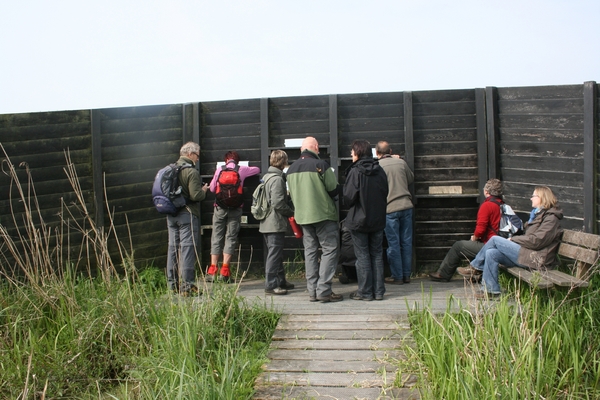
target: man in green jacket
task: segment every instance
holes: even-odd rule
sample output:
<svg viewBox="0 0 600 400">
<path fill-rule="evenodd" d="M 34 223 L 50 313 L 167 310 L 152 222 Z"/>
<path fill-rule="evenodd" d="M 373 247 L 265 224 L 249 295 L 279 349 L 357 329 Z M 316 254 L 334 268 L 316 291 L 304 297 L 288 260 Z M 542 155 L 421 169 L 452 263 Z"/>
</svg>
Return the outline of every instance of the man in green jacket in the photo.
<svg viewBox="0 0 600 400">
<path fill-rule="evenodd" d="M 338 183 L 334 171 L 327 162 L 319 158 L 319 146 L 317 140 L 313 137 L 306 137 L 302 143 L 300 159 L 296 160 L 287 171 L 287 180 L 291 198 L 295 209 L 295 221 L 302 226 L 307 286 L 310 301 L 314 302 L 319 301 L 323 303 L 343 300 L 343 296 L 332 292 L 332 282 L 337 264 L 339 240 L 338 217 L 338 212 L 334 199 L 338 192 Z M 318 247 L 322 248 L 321 261 L 319 265 Z"/>
</svg>

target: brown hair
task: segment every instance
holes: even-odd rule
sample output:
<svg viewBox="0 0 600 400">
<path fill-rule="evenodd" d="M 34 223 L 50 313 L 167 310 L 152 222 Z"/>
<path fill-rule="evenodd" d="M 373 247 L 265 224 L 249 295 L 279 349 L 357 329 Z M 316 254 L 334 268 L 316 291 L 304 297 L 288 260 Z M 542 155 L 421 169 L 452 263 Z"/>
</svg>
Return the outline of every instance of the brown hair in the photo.
<svg viewBox="0 0 600 400">
<path fill-rule="evenodd" d="M 225 154 L 224 161 L 226 162 L 230 160 L 232 160 L 237 164 L 239 164 L 240 159 L 239 154 L 235 151 L 229 151 Z"/>
<path fill-rule="evenodd" d="M 279 169 L 282 170 L 287 166 L 288 158 L 288 156 L 286 152 L 282 150 L 273 150 L 270 155 L 270 165 Z"/>
<path fill-rule="evenodd" d="M 546 186 L 536 186 L 534 190 L 534 194 L 537 194 L 540 200 L 540 205 L 545 209 L 549 209 L 556 206 L 558 202 L 557 199 L 550 188 Z"/>
</svg>

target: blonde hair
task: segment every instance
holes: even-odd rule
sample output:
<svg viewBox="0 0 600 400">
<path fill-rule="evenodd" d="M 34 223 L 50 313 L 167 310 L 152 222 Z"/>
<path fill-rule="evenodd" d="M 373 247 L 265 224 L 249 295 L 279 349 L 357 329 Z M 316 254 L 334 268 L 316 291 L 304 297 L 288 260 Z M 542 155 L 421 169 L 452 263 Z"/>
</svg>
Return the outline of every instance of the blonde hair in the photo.
<svg viewBox="0 0 600 400">
<path fill-rule="evenodd" d="M 550 188 L 546 186 L 536 186 L 534 190 L 534 194 L 538 196 L 540 200 L 540 205 L 545 209 L 549 209 L 557 205 L 557 199 Z"/>
<path fill-rule="evenodd" d="M 273 150 L 270 155 L 270 165 L 279 169 L 282 170 L 287 166 L 288 160 L 288 156 L 286 152 L 282 150 Z"/>
</svg>

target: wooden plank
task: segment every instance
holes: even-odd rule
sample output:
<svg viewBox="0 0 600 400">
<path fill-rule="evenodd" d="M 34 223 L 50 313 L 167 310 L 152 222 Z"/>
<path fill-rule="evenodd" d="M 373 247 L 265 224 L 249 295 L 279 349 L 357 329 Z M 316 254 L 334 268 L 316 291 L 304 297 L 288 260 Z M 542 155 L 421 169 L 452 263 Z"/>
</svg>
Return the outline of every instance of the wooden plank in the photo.
<svg viewBox="0 0 600 400">
<path fill-rule="evenodd" d="M 395 329 L 396 325 L 395 322 L 380 321 L 362 322 L 358 321 L 354 322 L 326 321 L 289 321 L 279 326 L 279 329 L 294 330 L 352 330 L 361 329 L 368 330 L 391 329 Z"/>
<path fill-rule="evenodd" d="M 245 99 L 241 100 L 226 100 L 220 101 L 202 102 L 202 113 L 206 115 L 207 114 L 223 112 L 223 113 L 234 112 L 240 112 L 249 110 L 253 110 L 258 111 L 260 108 L 260 99 Z"/>
<path fill-rule="evenodd" d="M 462 115 L 454 116 L 456 115 L 433 116 L 414 116 L 414 130 L 431 129 L 442 129 L 455 128 L 476 127 L 476 119 L 474 114 L 472 115 Z"/>
<path fill-rule="evenodd" d="M 461 101 L 432 102 L 426 103 L 418 103 L 414 104 L 414 115 L 417 116 L 444 115 L 471 115 L 475 114 L 475 104 L 472 100 L 466 101 Z"/>
<path fill-rule="evenodd" d="M 555 270 L 549 270 L 544 273 L 544 277 L 549 281 L 553 283 L 558 286 L 569 287 L 588 287 L 589 283 L 586 281 L 567 274 L 563 272 Z"/>
<path fill-rule="evenodd" d="M 388 104 L 366 105 L 338 106 L 338 111 L 340 119 L 341 120 L 360 118 L 371 118 L 375 119 L 382 118 L 402 118 L 402 103 L 398 104 Z M 342 97 L 338 94 L 338 98 Z"/>
<path fill-rule="evenodd" d="M 498 98 L 504 100 L 519 100 L 542 99 L 577 99 L 581 98 L 582 89 L 582 85 L 563 85 L 559 86 L 536 86 L 514 87 L 498 88 Z"/>
<path fill-rule="evenodd" d="M 462 186 L 433 186 L 429 187 L 429 194 L 446 194 L 451 193 L 458 194 L 462 194 Z M 444 169 L 444 171 L 449 171 L 446 169 Z M 461 170 L 463 170 L 462 167 Z"/>
<path fill-rule="evenodd" d="M 394 339 L 380 339 L 363 340 L 356 340 L 352 339 L 346 340 L 340 340 L 336 339 L 332 340 L 325 339 L 311 340 L 306 339 L 298 340 L 272 341 L 269 349 L 294 350 L 352 350 L 385 350 L 398 349 L 402 347 L 401 341 Z"/>
<path fill-rule="evenodd" d="M 405 122 L 405 119 L 401 116 L 393 116 L 395 117 L 377 118 L 370 118 L 370 117 L 350 119 L 343 119 L 339 121 L 340 130 L 350 133 L 354 133 L 367 131 L 383 131 L 398 130 L 402 129 Z"/>
<path fill-rule="evenodd" d="M 463 167 L 477 167 L 477 155 L 473 154 L 468 155 L 439 155 L 417 156 L 415 158 L 415 169 L 444 168 L 452 167 L 456 168 Z"/>
<path fill-rule="evenodd" d="M 445 142 L 458 142 L 473 141 L 477 140 L 477 130 L 473 127 L 465 127 L 461 128 L 427 129 L 418 130 L 418 134 L 414 136 L 415 143 L 426 143 L 442 141 Z"/>
<path fill-rule="evenodd" d="M 319 96 L 301 96 L 287 97 L 271 98 L 272 107 L 276 108 L 285 109 L 310 108 L 323 107 L 327 108 L 329 104 L 329 100 L 328 95 L 321 95 Z"/>
<path fill-rule="evenodd" d="M 441 90 L 423 91 L 419 91 L 413 92 L 414 96 L 414 104 L 431 102 L 432 103 L 446 102 L 469 101 L 474 101 L 474 91 L 471 89 L 460 89 L 456 90 Z"/>
<path fill-rule="evenodd" d="M 439 142 L 419 143 L 415 143 L 415 154 L 419 154 L 420 156 L 431 155 L 451 155 L 462 154 L 467 155 L 476 154 L 477 150 L 477 141 L 466 141 L 464 142 Z"/>
<path fill-rule="evenodd" d="M 586 248 L 595 250 L 600 249 L 600 235 L 571 230 L 566 230 L 566 228 L 563 232 L 562 241 L 580 246 Z"/>
<path fill-rule="evenodd" d="M 273 360 L 264 366 L 262 370 L 269 372 L 328 372 L 332 373 L 339 372 L 356 373 L 365 372 L 376 372 L 385 369 L 388 373 L 397 370 L 397 366 L 389 364 L 382 364 L 376 361 L 346 361 L 342 363 L 329 361 L 315 360 Z"/>
<path fill-rule="evenodd" d="M 499 115 L 499 126 L 506 128 L 510 128 L 515 127 L 521 129 L 554 130 L 572 130 L 583 129 L 583 117 L 579 114 L 564 114 L 560 115 L 554 114 L 549 115 Z"/>
<path fill-rule="evenodd" d="M 368 93 L 346 94 L 342 94 L 338 95 L 338 100 L 340 107 L 374 105 L 382 105 L 395 104 L 402 105 L 403 99 L 403 92 L 382 92 L 380 93 Z"/>
<path fill-rule="evenodd" d="M 374 351 L 372 350 L 309 350 L 305 351 L 289 350 L 273 350 L 268 352 L 268 357 L 273 360 L 277 359 L 286 360 L 313 360 L 317 359 L 333 361 L 371 361 L 375 359 L 383 359 L 392 358 L 400 360 L 407 359 L 403 351 L 393 350 Z"/>
<path fill-rule="evenodd" d="M 344 399 L 376 399 L 385 400 L 394 399 L 417 400 L 421 398 L 418 390 L 409 388 L 370 388 L 354 387 L 350 388 L 332 387 L 319 387 L 315 388 L 309 387 L 299 387 L 291 385 L 275 386 L 258 387 L 252 399 L 259 400 L 301 399 L 321 400 Z"/>
<path fill-rule="evenodd" d="M 257 380 L 257 384 L 282 384 L 300 386 L 327 386 L 336 387 L 340 386 L 345 387 L 381 387 L 385 385 L 383 376 L 377 373 L 325 373 L 271 372 L 260 376 Z M 402 374 L 401 379 L 409 379 L 408 375 Z"/>
<path fill-rule="evenodd" d="M 507 272 L 521 280 L 526 282 L 532 286 L 538 289 L 546 289 L 551 288 L 555 285 L 552 282 L 544 278 L 538 271 L 532 272 L 526 269 L 518 267 L 511 267 L 505 269 Z"/>
<path fill-rule="evenodd" d="M 486 87 L 485 92 L 487 131 L 487 163 L 488 169 L 487 173 L 488 179 L 492 179 L 501 177 L 500 172 L 500 167 L 498 161 L 499 148 L 498 113 L 498 90 L 494 87 Z"/>
<path fill-rule="evenodd" d="M 392 314 L 354 315 L 356 314 L 326 315 L 319 314 L 309 315 L 295 315 L 291 314 L 283 316 L 280 320 L 279 324 L 286 322 L 303 322 L 307 321 L 314 322 L 331 322 L 335 321 L 346 322 L 375 322 L 373 321 L 382 322 L 393 322 L 398 324 L 398 327 L 405 329 L 410 329 L 409 323 L 400 321 L 398 319 L 405 319 L 405 318 Z"/>
<path fill-rule="evenodd" d="M 99 110 L 110 120 L 135 119 L 142 119 L 167 116 L 181 116 L 182 110 L 182 104 L 168 104 L 166 105 L 157 105 L 141 106 L 129 107 L 107 108 Z"/>
<path fill-rule="evenodd" d="M 404 337 L 407 333 L 399 330 L 393 331 L 388 329 L 366 330 L 355 329 L 345 330 L 320 330 L 316 329 L 310 330 L 278 330 L 273 333 L 272 340 L 305 339 L 313 339 L 346 340 L 352 339 L 357 340 L 362 340 L 388 338 L 393 338 L 396 340 L 404 339 Z M 332 317 L 335 315 L 330 315 L 328 316 Z M 360 315 L 352 315 L 357 317 Z"/>
<path fill-rule="evenodd" d="M 502 136 L 501 141 L 503 143 L 524 141 L 529 142 L 551 143 L 556 142 L 568 144 L 577 144 L 581 145 L 583 141 L 583 132 L 579 129 L 565 129 L 561 130 L 547 129 L 537 129 L 521 127 L 501 127 Z"/>
<path fill-rule="evenodd" d="M 558 254 L 575 260 L 584 262 L 591 265 L 595 264 L 599 257 L 598 250 L 593 250 L 575 246 L 567 243 L 561 243 L 559 247 Z"/>
<path fill-rule="evenodd" d="M 535 99 L 513 100 L 508 100 L 500 99 L 498 102 L 499 113 L 508 115 L 509 114 L 557 114 L 582 113 L 583 107 L 583 99 L 581 98 L 553 99 Z"/>
</svg>

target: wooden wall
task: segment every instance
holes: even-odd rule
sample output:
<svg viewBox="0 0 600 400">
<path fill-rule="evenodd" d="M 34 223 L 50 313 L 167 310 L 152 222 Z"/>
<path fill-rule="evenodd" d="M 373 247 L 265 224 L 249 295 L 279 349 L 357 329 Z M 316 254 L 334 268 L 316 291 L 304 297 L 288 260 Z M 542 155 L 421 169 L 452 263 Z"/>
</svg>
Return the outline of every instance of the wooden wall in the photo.
<svg viewBox="0 0 600 400">
<path fill-rule="evenodd" d="M 355 139 L 368 139 L 374 146 L 379 139 L 390 142 L 394 152 L 402 155 L 415 172 L 414 194 L 415 210 L 415 268 L 421 272 L 435 268 L 455 240 L 468 238 L 472 232 L 483 185 L 488 178 L 497 177 L 505 181 L 505 198 L 524 219 L 530 210 L 529 197 L 535 185 L 547 184 L 556 192 L 565 213 L 564 227 L 595 232 L 599 230 L 598 201 L 600 195 L 598 177 L 599 86 L 594 81 L 580 85 L 377 93 L 254 99 L 79 111 L 0 115 L 0 140 L 13 164 L 25 162 L 29 165 L 45 221 L 57 222 L 61 198 L 72 203 L 74 196 L 62 169 L 65 164 L 63 150 L 68 149 L 79 176 L 86 203 L 98 222 L 108 225 L 109 214 L 104 201 L 104 186 L 119 238 L 126 248 L 133 247 L 137 262 L 164 265 L 167 246 L 166 219 L 155 212 L 149 194 L 156 170 L 177 159 L 181 144 L 192 139 L 201 145 L 200 172 L 204 181 L 209 182 L 227 150 L 237 150 L 243 159 L 266 172 L 270 151 L 284 147 L 285 140 L 311 135 L 319 140 L 322 156 L 336 169 L 340 183 L 345 181 L 344 171 L 350 164 L 350 144 Z M 248 220 L 240 235 L 240 267 L 262 269 L 262 238 L 250 213 L 251 194 L 260 178 L 252 177 L 246 181 L 244 213 Z M 200 249 L 203 268 L 208 264 L 214 195 L 210 194 L 202 206 L 203 235 Z M 10 227 L 9 177 L 0 175 L 0 224 Z M 285 257 L 291 261 L 301 256 L 302 243 L 289 233 L 286 242 Z M 429 195 L 430 186 L 462 186 L 461 195 Z M 292 163 L 299 155 L 299 148 L 286 148 Z M 19 218 L 19 202 L 12 201 Z M 341 204 L 340 215 L 344 219 L 346 210 Z"/>
</svg>

